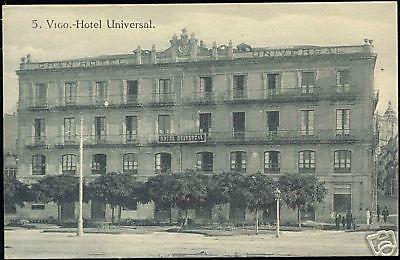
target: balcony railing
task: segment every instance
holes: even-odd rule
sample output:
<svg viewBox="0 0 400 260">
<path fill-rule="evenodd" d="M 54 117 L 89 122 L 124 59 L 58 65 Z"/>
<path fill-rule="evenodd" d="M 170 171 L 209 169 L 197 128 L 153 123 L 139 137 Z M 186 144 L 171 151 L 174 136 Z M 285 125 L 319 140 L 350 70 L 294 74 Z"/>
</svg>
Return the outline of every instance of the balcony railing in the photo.
<svg viewBox="0 0 400 260">
<path fill-rule="evenodd" d="M 313 85 L 308 85 L 292 88 L 254 89 L 232 90 L 228 92 L 209 91 L 197 92 L 185 99 L 188 103 L 207 104 L 218 102 L 248 102 L 256 101 L 260 102 L 267 101 L 294 101 L 299 100 L 301 101 L 314 100 L 318 98 L 351 99 L 355 98 L 357 93 L 353 86 L 346 84 L 335 86 L 329 86 L 323 89 Z M 23 99 L 19 104 L 20 108 L 36 110 L 54 108 L 67 108 L 104 107 L 104 102 L 107 101 L 110 107 L 143 106 L 154 106 L 177 105 L 177 98 L 175 93 L 153 93 L 150 95 L 125 95 L 121 94 L 117 95 L 98 96 L 94 95 L 80 95 L 64 97 L 30 98 Z"/>
<path fill-rule="evenodd" d="M 335 130 L 314 130 L 311 134 L 305 135 L 301 130 L 283 130 L 279 129 L 275 131 L 246 131 L 238 132 L 226 131 L 222 132 L 196 133 L 189 133 L 161 135 L 153 134 L 138 135 L 128 134 L 90 135 L 84 135 L 84 146 L 124 145 L 131 146 L 143 145 L 178 144 L 197 144 L 201 143 L 205 144 L 226 143 L 231 144 L 252 143 L 256 144 L 263 143 L 283 143 L 313 143 L 330 142 L 334 143 L 343 142 L 354 142 L 360 140 L 366 140 L 365 135 L 360 132 L 351 131 L 345 135 L 337 135 Z M 71 146 L 78 146 L 80 139 L 79 135 L 73 135 L 69 136 L 53 136 L 49 137 L 45 136 L 36 137 L 32 136 L 26 137 L 24 141 L 24 145 L 31 148 L 53 146 L 61 148 Z"/>
<path fill-rule="evenodd" d="M 47 144 L 47 139 L 49 139 L 45 136 L 30 136 L 25 138 L 25 145 L 28 147 L 46 147 L 48 143 Z"/>
<path fill-rule="evenodd" d="M 152 96 L 151 100 L 149 104 L 149 105 L 154 106 L 174 105 L 175 105 L 176 100 L 175 99 L 175 93 L 153 93 Z"/>
<path fill-rule="evenodd" d="M 198 92 L 194 93 L 192 97 L 189 100 L 190 103 L 204 104 L 208 104 L 213 103 L 216 101 L 215 96 L 215 92 L 213 91 L 205 91 L 203 92 Z"/>
</svg>

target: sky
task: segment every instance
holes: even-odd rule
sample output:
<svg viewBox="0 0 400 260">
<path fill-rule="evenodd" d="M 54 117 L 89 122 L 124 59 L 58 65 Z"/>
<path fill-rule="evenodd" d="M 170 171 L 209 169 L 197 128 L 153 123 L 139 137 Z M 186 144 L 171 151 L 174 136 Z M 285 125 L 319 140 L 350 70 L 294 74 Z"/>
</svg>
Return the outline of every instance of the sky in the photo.
<svg viewBox="0 0 400 260">
<path fill-rule="evenodd" d="M 234 46 L 243 42 L 258 47 L 266 47 L 311 44 L 312 45 L 361 45 L 365 38 L 374 40 L 375 51 L 378 55 L 375 72 L 375 88 L 379 90 L 378 112 L 383 113 L 390 99 L 396 112 L 398 107 L 397 68 L 397 2 L 359 2 L 355 3 L 311 3 L 249 4 L 152 5 L 54 6 L 3 6 L 3 113 L 15 113 L 18 96 L 18 79 L 15 72 L 19 67 L 20 58 L 30 53 L 33 61 L 48 61 L 111 54 L 129 53 L 139 45 L 144 49 L 150 49 L 154 43 L 158 52 L 169 47 L 169 41 L 174 33 L 179 34 L 185 27 L 190 35 L 193 31 L 199 40 L 204 40 L 207 47 L 211 47 L 214 40 L 219 44 L 227 44 L 231 39 Z M 131 21 L 147 21 L 151 19 L 156 28 L 139 30 L 135 29 L 46 29 L 46 19 L 71 23 L 77 20 L 93 21 L 109 19 Z M 42 29 L 34 28 L 32 20 L 36 20 L 42 25 Z"/>
</svg>

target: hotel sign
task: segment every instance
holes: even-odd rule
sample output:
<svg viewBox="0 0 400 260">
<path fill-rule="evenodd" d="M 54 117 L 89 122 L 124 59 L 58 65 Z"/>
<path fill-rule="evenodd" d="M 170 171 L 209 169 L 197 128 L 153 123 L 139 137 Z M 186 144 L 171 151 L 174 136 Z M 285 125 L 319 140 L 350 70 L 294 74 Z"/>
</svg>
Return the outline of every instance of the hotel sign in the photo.
<svg viewBox="0 0 400 260">
<path fill-rule="evenodd" d="M 206 142 L 206 135 L 204 134 L 192 134 L 190 135 L 159 135 L 159 143 L 202 143 Z"/>
<path fill-rule="evenodd" d="M 234 58 L 270 57 L 283 57 L 306 56 L 310 56 L 327 55 L 331 54 L 335 55 L 355 53 L 363 52 L 366 50 L 361 46 L 334 46 L 332 47 L 316 47 L 294 48 L 266 49 L 262 49 L 250 51 L 234 53 Z M 76 68 L 85 68 L 107 66 L 113 66 L 134 64 L 138 64 L 135 56 L 128 55 L 124 57 L 114 57 L 98 59 L 95 58 L 89 59 L 49 62 L 37 62 L 35 63 L 27 62 L 20 63 L 21 69 L 53 69 Z M 172 60 L 168 58 L 166 61 L 158 60 L 158 63 L 171 62 Z"/>
<path fill-rule="evenodd" d="M 353 53 L 354 51 L 355 50 L 351 50 L 347 47 L 317 47 L 313 48 L 304 48 L 296 49 L 292 48 L 282 49 L 274 49 L 258 51 L 253 51 L 252 54 L 253 57 L 277 57 L 300 56 L 316 56 L 320 55 L 339 54 Z"/>
</svg>

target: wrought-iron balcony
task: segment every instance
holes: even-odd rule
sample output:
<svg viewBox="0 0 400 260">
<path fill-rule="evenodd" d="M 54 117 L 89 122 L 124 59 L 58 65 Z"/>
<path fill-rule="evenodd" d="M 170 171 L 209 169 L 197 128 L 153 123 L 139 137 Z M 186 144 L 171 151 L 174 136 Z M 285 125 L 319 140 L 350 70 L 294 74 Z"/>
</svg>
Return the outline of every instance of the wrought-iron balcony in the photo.
<svg viewBox="0 0 400 260">
<path fill-rule="evenodd" d="M 356 141 L 356 135 L 354 131 L 350 131 L 345 135 L 337 135 L 335 130 L 286 130 L 278 129 L 273 131 L 231 131 L 200 133 L 189 133 L 161 135 L 149 135 L 148 142 L 153 144 L 170 143 L 204 143 L 208 144 L 217 143 L 238 143 L 236 144 L 245 143 L 290 143 L 315 143 L 327 141 L 330 142 L 341 142 Z"/>
<path fill-rule="evenodd" d="M 151 99 L 149 103 L 150 106 L 172 106 L 176 104 L 175 93 L 153 93 L 151 97 Z"/>
<path fill-rule="evenodd" d="M 338 85 L 331 87 L 330 88 L 326 90 L 326 96 L 329 98 L 342 100 L 343 99 L 349 100 L 350 99 L 355 99 L 356 97 L 357 92 L 355 88 L 354 90 L 354 86 L 348 84 L 344 84 L 342 85 Z"/>
<path fill-rule="evenodd" d="M 286 88 L 264 89 L 259 89 L 235 90 L 230 93 L 225 94 L 224 101 L 229 102 L 238 102 L 257 101 L 261 102 L 266 101 L 287 101 L 300 100 L 304 101 L 309 100 L 313 100 L 320 95 L 320 88 L 313 86 L 304 86 L 299 88 Z"/>
<path fill-rule="evenodd" d="M 131 145 L 135 146 L 139 145 L 139 141 L 137 135 L 131 134 L 113 134 L 109 135 L 100 135 L 102 136 L 94 135 L 83 135 L 83 146 L 97 146 L 122 145 L 127 146 Z M 80 142 L 80 135 L 66 135 L 64 136 L 59 136 L 53 137 L 55 147 L 58 148 L 78 147 Z"/>
<path fill-rule="evenodd" d="M 48 138 L 45 136 L 29 136 L 25 138 L 25 146 L 28 148 L 46 148 L 48 145 Z"/>
<path fill-rule="evenodd" d="M 191 98 L 189 98 L 189 103 L 196 104 L 212 104 L 216 102 L 216 98 L 215 93 L 214 91 L 205 91 L 201 92 L 195 92 Z"/>
</svg>

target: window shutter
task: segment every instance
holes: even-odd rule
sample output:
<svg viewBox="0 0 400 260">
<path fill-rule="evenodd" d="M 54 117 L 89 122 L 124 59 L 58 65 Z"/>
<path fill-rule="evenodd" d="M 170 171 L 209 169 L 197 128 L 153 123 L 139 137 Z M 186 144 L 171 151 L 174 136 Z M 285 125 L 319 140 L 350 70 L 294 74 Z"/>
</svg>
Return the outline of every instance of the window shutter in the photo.
<svg viewBox="0 0 400 260">
<path fill-rule="evenodd" d="M 123 103 L 126 103 L 127 101 L 127 80 L 123 80 L 121 81 L 120 82 L 120 88 L 122 97 L 121 99 Z"/>
<path fill-rule="evenodd" d="M 228 74 L 227 87 L 228 92 L 227 90 L 227 92 L 230 98 L 232 98 L 233 88 L 233 76 L 231 73 L 229 76 Z"/>
<path fill-rule="evenodd" d="M 297 87 L 300 88 L 301 88 L 301 83 L 302 79 L 301 75 L 302 75 L 300 70 L 296 70 L 297 74 Z"/>
<path fill-rule="evenodd" d="M 58 103 L 59 105 L 63 105 L 64 104 L 65 88 L 65 83 L 63 82 L 58 82 L 57 85 L 59 102 Z"/>
<path fill-rule="evenodd" d="M 60 124 L 60 132 L 58 136 L 55 138 L 59 138 L 59 141 L 61 141 L 65 142 L 64 138 L 65 136 L 65 132 L 64 134 L 65 128 L 64 123 L 65 125 L 65 119 L 61 119 L 64 121 Z"/>
</svg>

